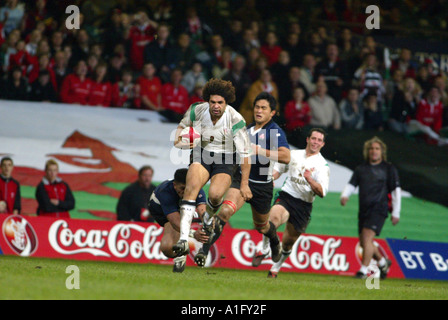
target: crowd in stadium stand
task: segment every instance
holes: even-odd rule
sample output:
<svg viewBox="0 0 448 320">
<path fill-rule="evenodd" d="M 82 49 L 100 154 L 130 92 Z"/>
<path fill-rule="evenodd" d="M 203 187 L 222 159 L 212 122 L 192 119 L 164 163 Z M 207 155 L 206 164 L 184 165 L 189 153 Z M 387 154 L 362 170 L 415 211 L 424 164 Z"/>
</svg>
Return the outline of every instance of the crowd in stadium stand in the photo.
<svg viewBox="0 0 448 320">
<path fill-rule="evenodd" d="M 443 128 L 448 126 L 448 109 L 447 74 L 435 67 L 432 60 L 414 61 L 411 50 L 402 47 L 395 56 L 391 51 L 390 67 L 384 49 L 364 26 L 366 18 L 365 7 L 377 1 L 348 0 L 344 1 L 325 0 L 312 2 L 284 0 L 279 1 L 233 0 L 181 1 L 157 0 L 152 1 L 124 0 L 8 0 L 0 2 L 0 53 L 1 83 L 0 98 L 12 100 L 47 101 L 106 107 L 156 110 L 175 123 L 193 102 L 201 101 L 201 88 L 212 77 L 231 81 L 235 85 L 237 100 L 233 105 L 245 118 L 248 123 L 252 122 L 251 102 L 260 91 L 268 91 L 278 99 L 280 115 L 277 119 L 289 131 L 312 125 L 334 130 L 345 128 L 355 129 L 392 130 L 409 136 L 416 133 L 425 134 L 427 142 L 442 145 L 448 144 Z M 417 17 L 422 25 L 446 32 L 446 21 L 441 13 L 446 12 L 446 2 L 435 0 L 417 1 L 406 0 L 381 3 L 381 19 L 390 26 L 400 26 Z M 81 12 L 80 29 L 68 29 L 66 7 L 73 4 L 77 5 Z M 304 23 L 312 18 L 329 22 L 343 21 L 346 25 L 334 27 Z M 394 32 L 392 27 L 382 32 Z"/>
</svg>

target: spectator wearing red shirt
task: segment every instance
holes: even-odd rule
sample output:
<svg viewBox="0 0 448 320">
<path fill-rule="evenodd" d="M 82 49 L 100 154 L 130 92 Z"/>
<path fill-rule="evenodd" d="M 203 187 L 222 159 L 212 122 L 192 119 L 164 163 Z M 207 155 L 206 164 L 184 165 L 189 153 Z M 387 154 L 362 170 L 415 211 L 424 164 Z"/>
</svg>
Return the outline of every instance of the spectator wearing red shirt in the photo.
<svg viewBox="0 0 448 320">
<path fill-rule="evenodd" d="M 432 87 L 428 93 L 427 99 L 422 99 L 419 104 L 417 109 L 416 116 L 416 120 L 422 124 L 431 128 L 434 132 L 439 133 L 442 126 L 443 116 L 443 107 L 442 103 L 440 99 L 440 93 L 437 87 Z"/>
<path fill-rule="evenodd" d="M 50 58 L 48 54 L 41 54 L 38 58 L 38 59 L 37 63 L 33 63 L 32 67 L 28 74 L 28 79 L 30 84 L 32 84 L 38 79 L 40 71 L 48 71 L 50 77 L 50 81 L 52 84 L 55 91 L 57 92 L 58 88 L 56 77 L 54 70 L 50 67 Z"/>
<path fill-rule="evenodd" d="M 59 169 L 57 162 L 51 159 L 46 162 L 45 169 L 45 175 L 41 182 L 37 185 L 35 196 L 38 203 L 37 214 L 39 216 L 61 218 L 70 218 L 69 210 L 75 209 L 75 200 L 68 184 L 58 177 Z"/>
<path fill-rule="evenodd" d="M 0 192 L 0 213 L 13 214 L 20 214 L 21 208 L 21 199 L 20 186 L 19 182 L 12 178 L 12 174 L 14 166 L 13 161 L 10 157 L 5 157 L 1 159 Z"/>
<path fill-rule="evenodd" d="M 130 63 L 131 68 L 135 71 L 139 71 L 143 68 L 144 62 L 144 52 L 145 48 L 149 43 L 153 41 L 155 32 L 158 25 L 155 21 L 150 20 L 145 12 L 141 11 L 133 16 L 133 21 L 134 25 L 129 29 L 126 39 L 130 41 L 130 47 L 129 51 Z"/>
<path fill-rule="evenodd" d="M 107 66 L 105 63 L 101 63 L 96 66 L 95 71 L 95 78 L 92 82 L 90 93 L 88 99 L 88 105 L 94 106 L 98 106 L 107 107 L 111 106 L 112 96 L 112 86 L 110 82 L 106 79 L 107 73 Z"/>
<path fill-rule="evenodd" d="M 309 124 L 311 116 L 311 110 L 307 102 L 304 101 L 305 95 L 305 90 L 301 87 L 296 87 L 293 92 L 293 100 L 288 101 L 285 106 L 284 114 L 286 121 L 286 128 L 288 131 L 292 131 L 297 128 L 301 128 Z"/>
<path fill-rule="evenodd" d="M 12 70 L 13 67 L 18 66 L 21 68 L 23 76 L 26 76 L 26 74 L 28 66 L 34 63 L 35 59 L 26 51 L 25 46 L 25 41 L 23 40 L 19 40 L 16 44 L 16 52 L 9 55 L 9 70 Z"/>
<path fill-rule="evenodd" d="M 84 60 L 80 60 L 77 64 L 75 68 L 75 72 L 71 74 L 67 75 L 63 82 L 61 87 L 60 94 L 61 102 L 65 103 L 78 104 L 84 105 L 88 104 L 88 100 L 90 92 L 92 85 L 92 80 L 87 77 L 87 65 Z"/>
<path fill-rule="evenodd" d="M 444 146 L 448 145 L 448 138 L 441 137 L 439 134 L 443 121 L 443 106 L 440 100 L 441 96 L 438 87 L 431 87 L 427 95 L 427 98 L 421 100 L 417 108 L 415 119 L 411 119 L 408 123 L 407 132 L 412 135 L 420 133 L 424 133 L 427 143 L 432 144 L 436 144 L 440 146 Z"/>
<path fill-rule="evenodd" d="M 163 110 L 161 114 L 166 117 L 173 122 L 179 122 L 182 118 L 184 114 L 187 110 L 189 106 L 189 95 L 187 89 L 180 84 L 182 79 L 182 71 L 179 69 L 174 69 L 171 74 L 171 82 L 167 83 L 162 86 L 162 106 Z"/>
<path fill-rule="evenodd" d="M 4 31 L 4 23 L 7 19 L 7 17 L 5 17 L 3 21 L 0 21 L 0 47 L 4 43 L 6 39 Z"/>
<path fill-rule="evenodd" d="M 162 84 L 160 79 L 156 75 L 156 68 L 152 63 L 148 63 L 144 65 L 143 71 L 143 75 L 137 79 L 137 83 L 140 87 L 141 104 L 141 108 L 144 109 L 159 111 L 162 106 Z"/>
<path fill-rule="evenodd" d="M 268 63 L 269 67 L 278 62 L 279 55 L 282 50 L 282 48 L 278 45 L 278 41 L 277 37 L 275 33 L 271 31 L 266 34 L 265 42 L 267 42 L 263 45 L 262 45 L 260 49 L 262 53 L 266 56 Z"/>
<path fill-rule="evenodd" d="M 125 69 L 122 73 L 121 80 L 113 85 L 112 106 L 124 108 L 140 108 L 141 106 L 140 85 L 133 83 L 132 71 Z"/>
</svg>

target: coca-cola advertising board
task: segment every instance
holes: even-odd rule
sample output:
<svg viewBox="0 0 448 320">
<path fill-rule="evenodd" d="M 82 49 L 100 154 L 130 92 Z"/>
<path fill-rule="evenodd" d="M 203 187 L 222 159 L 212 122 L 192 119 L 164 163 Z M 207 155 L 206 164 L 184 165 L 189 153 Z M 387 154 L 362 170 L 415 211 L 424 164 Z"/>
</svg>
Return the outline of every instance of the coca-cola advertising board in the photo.
<svg viewBox="0 0 448 320">
<path fill-rule="evenodd" d="M 146 223 L 69 219 L 59 219 L 39 217 L 29 217 L 0 214 L 1 233 L 0 238 L 0 252 L 7 255 L 73 259 L 74 260 L 95 260 L 140 263 L 173 264 L 173 260 L 168 258 L 159 250 L 164 228 L 154 223 Z M 357 238 L 335 236 L 306 234 L 301 236 L 294 246 L 291 254 L 282 266 L 282 272 L 302 272 L 344 275 L 354 275 L 360 268 L 362 251 Z M 227 225 L 220 238 L 210 251 L 206 266 L 239 269 L 254 269 L 250 264 L 256 250 L 262 246 L 262 236 L 254 230 L 233 229 Z M 381 252 L 393 262 L 389 275 L 392 278 L 404 278 L 403 274 L 386 241 L 378 238 L 376 244 Z M 190 245 L 190 254 L 186 265 L 194 266 L 193 257 L 201 245 L 191 238 Z M 268 270 L 273 263 L 268 257 L 258 269 Z"/>
</svg>

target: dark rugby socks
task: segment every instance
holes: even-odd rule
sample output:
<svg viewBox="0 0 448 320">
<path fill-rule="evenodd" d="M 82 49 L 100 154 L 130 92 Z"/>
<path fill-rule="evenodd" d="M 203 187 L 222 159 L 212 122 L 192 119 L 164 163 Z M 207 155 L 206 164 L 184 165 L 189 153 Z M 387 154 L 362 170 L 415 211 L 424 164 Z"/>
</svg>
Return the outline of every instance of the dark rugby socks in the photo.
<svg viewBox="0 0 448 320">
<path fill-rule="evenodd" d="M 264 234 L 267 238 L 269 238 L 271 244 L 273 245 L 277 245 L 279 242 L 279 238 L 278 238 L 275 225 L 270 221 L 269 222 L 269 227 L 268 231 Z"/>
</svg>

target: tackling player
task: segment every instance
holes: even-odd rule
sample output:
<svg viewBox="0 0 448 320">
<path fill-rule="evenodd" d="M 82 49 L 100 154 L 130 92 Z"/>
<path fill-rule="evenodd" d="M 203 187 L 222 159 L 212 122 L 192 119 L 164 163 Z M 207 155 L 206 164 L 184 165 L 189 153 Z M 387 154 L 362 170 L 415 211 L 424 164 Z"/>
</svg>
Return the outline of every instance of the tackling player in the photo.
<svg viewBox="0 0 448 320">
<path fill-rule="evenodd" d="M 284 163 L 288 163 L 290 159 L 290 152 L 285 133 L 272 119 L 276 112 L 276 100 L 273 96 L 266 92 L 262 92 L 255 99 L 253 103 L 253 108 L 255 122 L 247 127 L 254 154 L 251 160 L 251 168 L 249 178 L 249 187 L 253 195 L 252 199 L 248 201 L 251 205 L 253 220 L 256 230 L 265 235 L 269 239 L 273 254 L 272 259 L 277 262 L 280 257 L 280 242 L 275 230 L 275 226 L 269 222 L 269 214 L 273 193 L 272 169 L 275 160 Z M 244 205 L 245 201 L 240 192 L 241 176 L 241 170 L 235 170 L 232 181 L 232 183 L 221 208 L 215 219 L 214 235 L 210 244 L 205 244 L 195 257 L 195 262 L 201 267 L 205 265 L 207 255 L 211 246 L 219 237 L 224 226 L 235 213 Z"/>
<path fill-rule="evenodd" d="M 161 250 L 167 257 L 174 258 L 173 272 L 183 272 L 186 260 L 186 255 L 178 256 L 172 249 L 173 245 L 178 241 L 180 234 L 180 224 L 179 203 L 184 194 L 187 173 L 189 169 L 179 169 L 175 171 L 174 180 L 167 180 L 161 183 L 154 191 L 151 195 L 148 206 L 150 213 L 159 225 L 163 227 L 164 231 L 161 242 Z M 201 189 L 195 201 L 195 209 L 201 217 L 205 211 L 205 203 L 206 197 L 205 192 Z M 200 242 L 205 242 L 209 239 L 202 230 L 195 231 L 191 230 L 188 235 L 193 237 Z"/>
<path fill-rule="evenodd" d="M 282 239 L 282 250 L 280 259 L 271 267 L 268 276 L 276 278 L 284 261 L 289 257 L 293 246 L 301 234 L 305 232 L 311 218 L 312 204 L 317 194 L 321 198 L 325 197 L 328 191 L 330 170 L 327 162 L 319 151 L 324 147 L 325 143 L 326 132 L 319 128 L 313 128 L 309 132 L 306 140 L 307 144 L 305 149 L 291 151 L 291 159 L 288 165 L 277 163 L 274 167 L 274 179 L 279 178 L 281 174 L 287 173 L 287 177 L 284 184 L 279 193 L 274 205 L 270 211 L 270 222 L 277 228 L 281 225 L 286 223 L 286 227 Z M 269 248 L 264 238 L 263 245 L 263 253 L 267 254 Z M 261 261 L 252 265 L 259 265 Z"/>
<path fill-rule="evenodd" d="M 180 241 L 173 246 L 173 251 L 179 255 L 189 254 L 188 236 L 195 207 L 195 201 L 201 188 L 210 180 L 210 185 L 207 202 L 207 211 L 204 217 L 204 227 L 208 234 L 212 236 L 213 228 L 213 216 L 219 209 L 223 201 L 223 197 L 231 185 L 233 172 L 237 163 L 236 154 L 237 152 L 242 160 L 241 167 L 242 175 L 240 189 L 241 196 L 246 200 L 250 200 L 252 196 L 248 183 L 250 168 L 249 158 L 250 154 L 250 143 L 246 128 L 246 124 L 242 116 L 232 107 L 228 104 L 235 100 L 235 89 L 230 81 L 225 81 L 218 79 L 212 79 L 204 85 L 203 93 L 204 103 L 196 103 L 190 106 L 179 125 L 176 132 L 174 146 L 180 148 L 192 148 L 191 161 L 186 180 L 186 186 L 180 209 Z M 186 127 L 193 126 L 201 135 L 201 145 L 195 148 L 190 144 L 184 144 L 180 136 L 181 131 Z"/>
<path fill-rule="evenodd" d="M 401 206 L 401 191 L 399 177 L 396 168 L 391 164 L 387 162 L 387 146 L 379 138 L 375 137 L 365 142 L 364 147 L 363 154 L 365 162 L 356 168 L 349 182 L 342 192 L 340 201 L 342 206 L 345 206 L 350 196 L 359 185 L 359 199 L 358 228 L 360 243 L 363 249 L 362 265 L 360 270 L 356 273 L 355 277 L 364 279 L 367 278 L 367 269 L 372 259 L 377 260 L 381 278 L 385 279 L 392 263 L 391 260 L 385 258 L 374 244 L 374 240 L 375 236 L 379 236 L 382 228 L 388 215 L 389 207 L 389 203 L 388 194 L 391 194 L 392 202 L 392 214 L 391 216 L 392 224 L 395 225 L 399 222 Z"/>
</svg>

